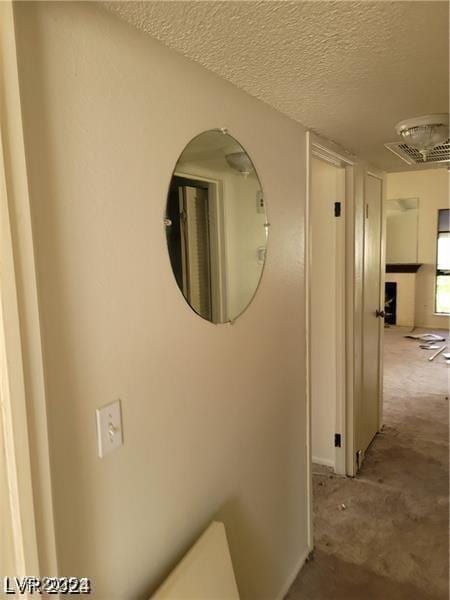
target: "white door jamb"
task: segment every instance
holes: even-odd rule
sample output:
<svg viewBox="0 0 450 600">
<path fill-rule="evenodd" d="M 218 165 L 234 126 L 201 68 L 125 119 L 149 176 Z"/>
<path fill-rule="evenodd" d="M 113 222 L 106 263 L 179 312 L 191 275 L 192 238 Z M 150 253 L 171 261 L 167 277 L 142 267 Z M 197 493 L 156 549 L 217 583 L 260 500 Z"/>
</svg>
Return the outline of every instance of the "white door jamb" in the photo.
<svg viewBox="0 0 450 600">
<path fill-rule="evenodd" d="M 35 264 L 22 120 L 14 20 L 14 3 L 7 0 L 0 3 L 0 128 L 1 140 L 0 171 L 0 349 L 2 358 L 1 401 L 2 418 L 5 431 L 7 473 L 14 531 L 17 572 L 11 575 L 58 576 L 57 568 L 47 424 L 47 415 Z"/>
<path fill-rule="evenodd" d="M 353 322 L 354 234 L 354 175 L 356 159 L 336 145 L 308 131 L 307 141 L 308 145 L 308 179 L 310 183 L 311 176 L 311 160 L 313 156 L 329 163 L 337 167 L 345 168 L 345 201 L 342 214 L 344 243 L 344 276 L 342 284 L 345 285 L 344 306 L 340 308 L 342 322 L 342 352 L 340 356 L 344 358 L 338 370 L 341 374 L 341 380 L 337 396 L 336 417 L 336 433 L 340 434 L 340 440 L 341 446 L 335 448 L 335 472 L 342 475 L 353 474 L 349 459 L 353 454 L 354 441 L 353 422 L 348 416 L 353 414 L 353 342 L 354 326 Z M 311 374 L 310 355 L 311 339 L 310 309 L 311 255 L 310 186 L 308 182 L 307 197 L 306 232 L 307 245 L 306 276 L 306 291 L 307 355 L 307 391 L 309 422 L 310 427 L 308 445 L 311 446 Z"/>
</svg>

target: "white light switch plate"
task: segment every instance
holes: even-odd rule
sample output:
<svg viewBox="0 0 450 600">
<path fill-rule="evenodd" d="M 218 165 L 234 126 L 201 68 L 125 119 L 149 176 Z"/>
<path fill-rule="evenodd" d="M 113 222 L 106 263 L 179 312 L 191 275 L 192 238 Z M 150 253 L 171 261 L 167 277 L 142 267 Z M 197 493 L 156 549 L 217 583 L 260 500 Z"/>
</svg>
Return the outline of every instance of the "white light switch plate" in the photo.
<svg viewBox="0 0 450 600">
<path fill-rule="evenodd" d="M 114 402 L 96 410 L 97 429 L 98 455 L 101 458 L 116 448 L 122 445 L 123 442 L 122 429 L 121 408 L 120 399 Z"/>
</svg>

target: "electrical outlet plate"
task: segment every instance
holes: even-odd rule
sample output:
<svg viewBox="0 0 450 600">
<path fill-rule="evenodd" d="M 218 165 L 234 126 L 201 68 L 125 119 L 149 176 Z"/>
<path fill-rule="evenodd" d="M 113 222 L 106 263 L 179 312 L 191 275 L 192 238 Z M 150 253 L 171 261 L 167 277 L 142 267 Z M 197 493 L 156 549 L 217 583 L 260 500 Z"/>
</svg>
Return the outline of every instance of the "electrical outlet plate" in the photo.
<svg viewBox="0 0 450 600">
<path fill-rule="evenodd" d="M 122 430 L 121 407 L 120 400 L 116 401 L 96 410 L 97 431 L 98 451 L 98 456 L 101 458 L 113 450 L 122 445 L 123 441 Z"/>
</svg>

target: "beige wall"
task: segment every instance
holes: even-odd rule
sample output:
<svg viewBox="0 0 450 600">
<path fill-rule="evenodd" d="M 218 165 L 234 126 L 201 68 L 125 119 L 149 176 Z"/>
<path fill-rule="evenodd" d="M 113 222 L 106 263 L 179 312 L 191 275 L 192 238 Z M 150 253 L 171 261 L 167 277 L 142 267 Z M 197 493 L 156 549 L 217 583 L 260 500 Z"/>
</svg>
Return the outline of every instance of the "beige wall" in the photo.
<svg viewBox="0 0 450 600">
<path fill-rule="evenodd" d="M 434 315 L 434 297 L 436 253 L 437 220 L 438 208 L 449 208 L 449 197 L 448 172 L 446 168 L 392 173 L 386 175 L 387 191 L 387 199 L 408 198 L 419 197 L 418 249 L 418 262 L 423 264 L 418 271 L 416 279 L 416 297 L 415 320 L 416 326 L 435 328 L 448 328 L 448 318 Z"/>
<path fill-rule="evenodd" d="M 418 209 L 416 209 L 387 215 L 386 224 L 386 263 L 416 263 L 418 252 Z"/>
<path fill-rule="evenodd" d="M 265 224 L 266 218 L 265 213 L 257 213 L 257 193 L 261 186 L 257 178 L 253 175 L 245 178 L 241 175 L 231 175 L 225 183 L 225 194 L 234 198 L 232 202 L 225 202 L 225 236 L 228 279 L 227 283 L 228 307 L 230 318 L 243 312 L 254 293 L 260 280 L 263 266 L 258 260 L 258 248 L 266 246 L 267 242 Z"/>
<path fill-rule="evenodd" d="M 302 127 L 89 3 L 36 3 L 15 5 L 26 146 L 36 252 L 45 368 L 59 573 L 93 577 L 97 599 L 142 598 L 154 589 L 213 517 L 225 521 L 241 597 L 253 600 L 276 598 L 295 574 L 307 550 L 307 511 L 305 385 L 304 269 L 305 135 Z M 252 305 L 234 325 L 214 326 L 194 314 L 186 304 L 171 273 L 162 219 L 169 182 L 176 160 L 188 141 L 200 131 L 226 126 L 254 158 L 265 193 L 271 225 L 270 246 L 262 282 Z M 120 397 L 123 404 L 124 446 L 103 459 L 96 458 L 95 408 Z"/>
</svg>

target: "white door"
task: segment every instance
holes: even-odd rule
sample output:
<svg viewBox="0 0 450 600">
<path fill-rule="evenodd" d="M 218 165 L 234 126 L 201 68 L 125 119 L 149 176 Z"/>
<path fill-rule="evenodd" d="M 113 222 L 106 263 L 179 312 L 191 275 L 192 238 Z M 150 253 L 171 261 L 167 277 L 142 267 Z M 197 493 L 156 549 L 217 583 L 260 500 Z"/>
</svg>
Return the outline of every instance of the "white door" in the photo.
<svg viewBox="0 0 450 600">
<path fill-rule="evenodd" d="M 382 303 L 382 269 L 381 254 L 382 232 L 382 180 L 367 173 L 365 177 L 365 208 L 364 231 L 364 269 L 362 341 L 363 360 L 362 379 L 362 392 L 358 414 L 358 422 L 356 430 L 356 440 L 359 466 L 361 465 L 365 452 L 379 429 L 380 423 L 381 405 L 380 366 L 381 348 L 384 322 L 380 312 L 383 308 Z"/>
<path fill-rule="evenodd" d="M 345 168 L 314 157 L 311 162 L 310 230 L 310 345 L 312 458 L 313 462 L 329 466 L 341 473 L 345 474 L 345 456 L 343 463 L 338 465 L 337 453 L 344 450 L 340 443 L 344 435 L 342 415 L 345 363 L 345 334 L 344 327 L 345 313 L 344 309 L 345 247 L 344 213 L 345 209 Z"/>
</svg>

